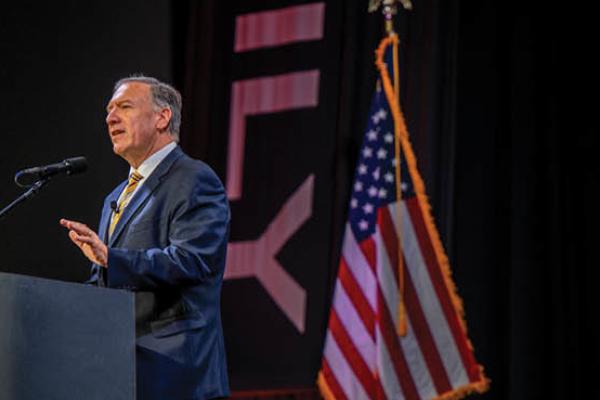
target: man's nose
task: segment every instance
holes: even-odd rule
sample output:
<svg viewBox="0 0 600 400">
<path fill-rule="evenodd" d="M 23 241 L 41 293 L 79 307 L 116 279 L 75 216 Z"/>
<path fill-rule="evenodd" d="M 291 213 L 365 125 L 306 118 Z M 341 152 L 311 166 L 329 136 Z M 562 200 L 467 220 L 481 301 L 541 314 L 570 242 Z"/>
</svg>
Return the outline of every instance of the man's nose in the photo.
<svg viewBox="0 0 600 400">
<path fill-rule="evenodd" d="M 111 109 L 113 110 L 109 111 L 106 117 L 106 122 L 109 126 L 119 121 L 118 114 L 117 116 L 116 109 Z"/>
</svg>

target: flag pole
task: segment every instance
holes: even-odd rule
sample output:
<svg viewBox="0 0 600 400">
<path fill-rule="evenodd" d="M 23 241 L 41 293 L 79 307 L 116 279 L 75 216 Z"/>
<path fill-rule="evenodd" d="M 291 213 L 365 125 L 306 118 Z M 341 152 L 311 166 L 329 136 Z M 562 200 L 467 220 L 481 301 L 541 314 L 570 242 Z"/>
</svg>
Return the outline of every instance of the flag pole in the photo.
<svg viewBox="0 0 600 400">
<path fill-rule="evenodd" d="M 395 170 L 396 203 L 398 226 L 398 245 L 397 249 L 398 265 L 398 288 L 399 298 L 397 316 L 397 324 L 396 329 L 399 336 L 406 336 L 408 327 L 405 303 L 405 268 L 402 247 L 402 223 L 401 206 L 402 202 L 401 177 L 401 148 L 400 127 L 395 122 L 395 159 L 397 163 Z M 384 18 L 385 28 L 387 36 L 391 41 L 393 48 L 393 85 L 395 97 L 399 103 L 400 84 L 399 82 L 398 41 L 398 37 L 394 30 L 393 21 L 393 16 L 397 14 L 397 2 L 401 3 L 405 10 L 412 10 L 412 4 L 410 0 L 371 0 L 369 6 L 369 12 L 374 12 L 381 6 Z"/>
<path fill-rule="evenodd" d="M 403 228 L 401 209 L 402 196 L 401 183 L 401 155 L 401 150 L 399 132 L 398 127 L 394 123 L 395 129 L 395 159 L 397 163 L 395 170 L 396 204 L 396 208 L 398 225 L 398 280 L 399 292 L 397 332 L 400 336 L 406 336 L 408 328 L 405 304 L 405 268 L 402 248 Z M 385 22 L 385 27 L 387 35 L 397 39 L 392 41 L 393 61 L 393 82 L 395 97 L 399 102 L 398 51 L 398 44 L 397 35 L 394 30 L 393 23 L 393 15 L 397 13 L 395 1 L 391 0 L 384 0 L 383 11 Z"/>
</svg>

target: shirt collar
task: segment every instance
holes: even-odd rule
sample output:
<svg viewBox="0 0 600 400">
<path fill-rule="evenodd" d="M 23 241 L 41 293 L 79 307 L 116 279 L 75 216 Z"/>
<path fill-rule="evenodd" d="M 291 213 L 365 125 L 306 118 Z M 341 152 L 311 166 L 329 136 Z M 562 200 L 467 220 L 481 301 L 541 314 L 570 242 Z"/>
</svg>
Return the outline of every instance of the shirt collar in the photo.
<svg viewBox="0 0 600 400">
<path fill-rule="evenodd" d="M 136 170 L 144 177 L 143 179 L 147 178 L 155 169 L 166 156 L 177 146 L 177 142 L 171 142 L 153 154 L 144 161 Z M 134 168 L 130 167 L 129 175 L 133 174 Z"/>
</svg>

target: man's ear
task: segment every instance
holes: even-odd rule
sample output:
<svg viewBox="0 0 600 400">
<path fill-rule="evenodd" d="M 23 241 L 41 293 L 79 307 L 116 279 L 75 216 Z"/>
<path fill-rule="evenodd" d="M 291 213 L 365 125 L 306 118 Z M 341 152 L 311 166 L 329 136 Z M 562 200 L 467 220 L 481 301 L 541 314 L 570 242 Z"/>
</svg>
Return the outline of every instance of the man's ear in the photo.
<svg viewBox="0 0 600 400">
<path fill-rule="evenodd" d="M 156 128 L 161 132 L 166 130 L 172 117 L 172 112 L 170 108 L 166 107 L 167 108 L 162 108 L 158 113 L 158 118 L 156 124 Z"/>
</svg>

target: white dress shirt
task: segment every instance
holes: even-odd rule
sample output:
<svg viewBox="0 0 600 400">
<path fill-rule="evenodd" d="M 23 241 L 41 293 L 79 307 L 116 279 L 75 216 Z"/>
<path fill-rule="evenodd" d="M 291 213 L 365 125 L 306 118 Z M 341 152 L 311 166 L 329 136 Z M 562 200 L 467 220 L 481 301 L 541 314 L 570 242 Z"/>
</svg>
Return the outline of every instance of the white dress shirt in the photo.
<svg viewBox="0 0 600 400">
<path fill-rule="evenodd" d="M 134 191 L 130 196 L 129 199 L 132 199 L 133 197 L 151 174 L 165 157 L 175 148 L 177 147 L 177 143 L 171 142 L 161 149 L 153 154 L 144 161 L 137 169 L 138 173 L 144 177 L 139 181 Z M 125 193 L 125 188 L 117 200 L 117 204 L 120 204 L 123 197 Z M 129 177 L 136 169 L 130 167 Z M 114 212 L 113 215 L 114 218 Z"/>
</svg>

